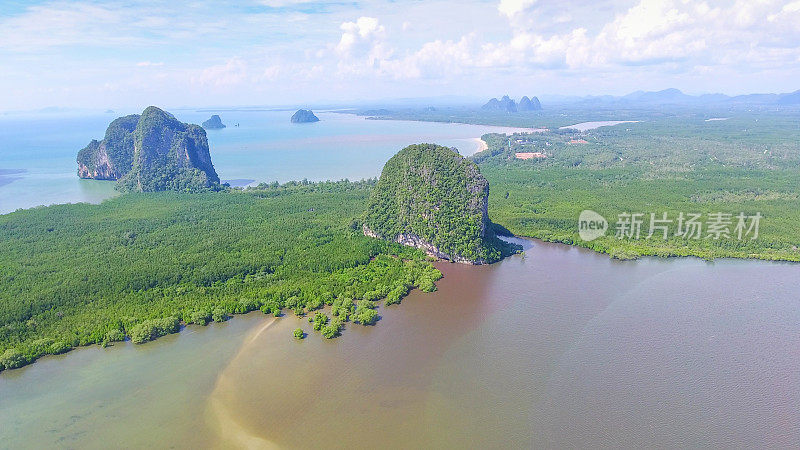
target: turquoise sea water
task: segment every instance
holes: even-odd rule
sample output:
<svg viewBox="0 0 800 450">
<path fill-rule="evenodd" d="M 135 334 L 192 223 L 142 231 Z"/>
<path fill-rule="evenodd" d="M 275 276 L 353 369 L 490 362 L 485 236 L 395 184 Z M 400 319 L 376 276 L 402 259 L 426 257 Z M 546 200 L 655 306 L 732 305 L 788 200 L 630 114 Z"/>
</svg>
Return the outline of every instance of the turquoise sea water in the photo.
<svg viewBox="0 0 800 450">
<path fill-rule="evenodd" d="M 311 124 L 292 124 L 289 120 L 293 111 L 216 111 L 172 110 L 173 114 L 182 122 L 199 123 L 218 113 L 228 128 L 207 131 L 213 164 L 222 180 L 235 180 L 232 185 L 266 181 L 358 179 L 378 176 L 383 165 L 393 154 L 409 144 L 427 142 L 456 147 L 465 155 L 473 154 L 480 146 L 475 139 L 490 131 L 511 131 L 500 127 L 422 122 L 369 120 L 356 116 L 331 112 L 316 113 L 322 121 Z M 92 139 L 102 139 L 108 124 L 116 117 L 136 111 L 124 111 L 112 114 L 20 115 L 0 117 L 0 214 L 41 205 L 74 202 L 98 202 L 115 194 L 113 182 L 81 180 L 76 175 L 76 153 Z"/>
</svg>

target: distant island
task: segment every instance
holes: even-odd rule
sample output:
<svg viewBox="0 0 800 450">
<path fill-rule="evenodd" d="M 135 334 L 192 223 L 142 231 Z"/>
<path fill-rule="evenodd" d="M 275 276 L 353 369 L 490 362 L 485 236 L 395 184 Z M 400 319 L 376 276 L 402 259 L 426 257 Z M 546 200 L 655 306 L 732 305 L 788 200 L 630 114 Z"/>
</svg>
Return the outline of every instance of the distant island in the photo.
<svg viewBox="0 0 800 450">
<path fill-rule="evenodd" d="M 212 115 L 210 118 L 202 123 L 202 127 L 205 129 L 222 129 L 227 127 L 223 124 L 219 115 Z"/>
<path fill-rule="evenodd" d="M 461 263 L 480 264 L 495 262 L 501 258 L 506 247 L 495 235 L 487 214 L 489 185 L 475 163 L 464 158 L 453 149 L 432 144 L 418 144 L 407 147 L 391 158 L 385 165 L 379 180 L 370 197 L 362 228 L 365 235 L 423 249 L 429 256 Z"/>
<path fill-rule="evenodd" d="M 480 108 L 485 111 L 499 111 L 511 113 L 530 111 L 536 111 L 542 109 L 539 99 L 534 96 L 530 98 L 524 95 L 518 104 L 506 94 L 499 101 L 496 97 L 491 99 Z"/>
<path fill-rule="evenodd" d="M 318 122 L 319 118 L 310 110 L 305 109 L 301 109 L 294 113 L 294 114 L 291 118 L 291 123 L 307 123 Z"/>
<path fill-rule="evenodd" d="M 203 190 L 219 185 L 219 178 L 212 164 L 205 130 L 199 126 L 180 122 L 172 115 L 154 106 L 150 106 L 140 115 L 130 115 L 118 118 L 110 124 L 102 141 L 93 140 L 77 154 L 78 176 L 85 179 L 118 180 L 117 188 L 122 191 L 137 191 L 141 192 L 171 190 L 190 191 Z"/>
</svg>

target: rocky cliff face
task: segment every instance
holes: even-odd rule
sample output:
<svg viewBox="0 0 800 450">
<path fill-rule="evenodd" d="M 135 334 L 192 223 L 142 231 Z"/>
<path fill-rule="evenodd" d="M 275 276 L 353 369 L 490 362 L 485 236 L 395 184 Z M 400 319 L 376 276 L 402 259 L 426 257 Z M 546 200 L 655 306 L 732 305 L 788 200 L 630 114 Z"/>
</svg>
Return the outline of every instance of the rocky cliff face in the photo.
<svg viewBox="0 0 800 450">
<path fill-rule="evenodd" d="M 77 158 L 79 177 L 106 180 L 116 180 L 120 178 L 131 169 L 133 152 L 133 133 L 139 120 L 140 115 L 130 115 L 115 119 L 108 127 L 103 141 L 92 140 L 89 145 L 79 152 Z"/>
<path fill-rule="evenodd" d="M 181 123 L 170 114 L 156 107 L 150 106 L 140 115 L 125 116 L 112 122 L 103 141 L 93 141 L 78 154 L 78 175 L 83 178 L 118 180 L 118 187 L 122 190 L 147 191 L 172 190 L 193 190 L 207 188 L 220 183 L 212 163 L 205 132 L 200 126 Z"/>
<path fill-rule="evenodd" d="M 111 161 L 106 150 L 106 145 L 101 145 L 100 141 L 92 140 L 86 148 L 80 150 L 86 154 L 91 155 L 83 159 L 83 161 L 79 160 L 78 176 L 81 178 L 88 178 L 102 180 L 116 180 L 121 176 L 115 166 Z"/>
<path fill-rule="evenodd" d="M 414 247 L 423 250 L 427 255 L 437 259 L 450 261 L 465 264 L 480 265 L 491 261 L 483 259 L 473 260 L 462 256 L 458 254 L 449 254 L 444 252 L 439 248 L 435 246 L 431 243 L 414 234 L 399 233 L 393 241 L 403 245 Z M 363 231 L 365 236 L 385 240 L 385 238 L 371 230 L 367 225 L 363 225 Z"/>
<path fill-rule="evenodd" d="M 384 239 L 419 248 L 434 257 L 463 263 L 480 264 L 497 260 L 501 252 L 493 245 L 496 239 L 489 230 L 488 207 L 488 197 L 489 185 L 474 163 L 465 159 L 452 149 L 430 144 L 408 146 L 388 161 L 384 168 L 378 183 L 372 193 L 363 224 L 363 231 L 366 236 Z"/>
</svg>

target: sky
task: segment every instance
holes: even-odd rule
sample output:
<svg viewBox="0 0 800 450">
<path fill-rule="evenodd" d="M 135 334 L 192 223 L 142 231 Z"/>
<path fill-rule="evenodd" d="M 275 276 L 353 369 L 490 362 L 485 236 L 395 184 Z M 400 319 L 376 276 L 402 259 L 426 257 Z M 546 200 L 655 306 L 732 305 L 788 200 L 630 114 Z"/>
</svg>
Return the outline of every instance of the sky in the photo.
<svg viewBox="0 0 800 450">
<path fill-rule="evenodd" d="M 359 102 L 388 99 L 451 96 L 485 98 L 503 95 L 619 95 L 638 90 L 656 90 L 674 87 L 691 94 L 714 93 L 790 92 L 800 89 L 800 0 L 561 0 L 425 1 L 353 0 L 313 0 L 33 1 L 0 0 L 0 110 L 23 110 L 54 106 L 84 108 L 120 108 L 146 105 L 185 106 L 292 105 Z"/>
</svg>

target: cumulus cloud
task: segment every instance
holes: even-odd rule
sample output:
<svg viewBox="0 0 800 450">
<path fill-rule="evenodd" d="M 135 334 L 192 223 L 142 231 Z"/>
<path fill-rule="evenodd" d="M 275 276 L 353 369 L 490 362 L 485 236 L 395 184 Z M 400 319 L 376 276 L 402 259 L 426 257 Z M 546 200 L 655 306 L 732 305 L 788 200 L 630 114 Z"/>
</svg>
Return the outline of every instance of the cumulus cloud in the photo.
<svg viewBox="0 0 800 450">
<path fill-rule="evenodd" d="M 591 21 L 575 18 L 569 13 L 546 25 L 541 24 L 548 17 L 555 17 L 550 5 L 541 5 L 533 0 L 501 0 L 497 9 L 508 18 L 512 33 L 510 40 L 487 44 L 485 57 L 499 64 L 517 63 L 520 67 L 560 67 L 574 69 L 609 68 L 616 66 L 656 66 L 680 61 L 687 72 L 698 66 L 739 63 L 766 63 L 774 58 L 775 48 L 785 49 L 784 53 L 798 54 L 800 2 L 785 4 L 776 0 L 753 1 L 747 0 L 724 0 L 715 2 L 676 0 L 640 0 L 625 8 L 611 8 L 614 3 L 607 3 L 605 10 L 615 12 L 611 18 Z M 553 22 L 561 24 L 552 29 Z M 795 58 L 787 54 L 789 62 Z"/>
<path fill-rule="evenodd" d="M 361 16 L 354 22 L 344 22 L 340 27 L 343 32 L 336 49 L 339 53 L 350 56 L 355 52 L 369 50 L 380 42 L 384 38 L 385 28 L 379 22 L 377 18 Z"/>
<path fill-rule="evenodd" d="M 425 43 L 420 49 L 401 58 L 382 60 L 378 68 L 383 74 L 396 79 L 416 78 L 437 79 L 445 83 L 454 76 L 462 74 L 476 65 L 473 57 L 477 50 L 475 43 L 475 33 L 471 33 L 456 41 L 449 40 L 445 41 L 437 40 Z"/>
<path fill-rule="evenodd" d="M 49 86 L 60 86 L 85 93 L 69 98 L 97 98 L 89 92 L 109 82 L 133 96 L 136 89 L 175 91 L 174 86 L 188 85 L 226 94 L 239 92 L 244 99 L 256 87 L 272 87 L 290 97 L 304 86 L 314 86 L 320 93 L 374 91 L 373 85 L 407 90 L 406 95 L 423 95 L 446 88 L 453 92 L 471 86 L 517 85 L 526 79 L 575 80 L 619 79 L 626 87 L 633 76 L 645 81 L 659 77 L 669 83 L 682 77 L 700 87 L 702 79 L 749 79 L 758 90 L 764 77 L 779 80 L 783 89 L 792 89 L 800 69 L 800 0 L 507 0 L 464 2 L 457 8 L 448 0 L 429 0 L 399 5 L 388 0 L 365 0 L 355 4 L 323 0 L 245 0 L 222 6 L 208 0 L 182 0 L 154 5 L 143 0 L 73 1 L 45 0 L 5 15 L 0 4 L 0 78 L 16 92 L 43 91 Z M 74 85 L 77 73 L 85 86 Z M 715 81 L 704 84 L 716 90 Z M 21 95 L 18 104 L 29 103 Z M 436 91 L 423 88 L 434 84 Z"/>
<path fill-rule="evenodd" d="M 342 33 L 339 41 L 335 48 L 336 52 L 339 56 L 338 68 L 340 73 L 363 73 L 375 70 L 380 70 L 381 63 L 391 57 L 393 50 L 385 43 L 386 33 L 385 27 L 379 23 L 377 18 L 361 16 L 355 22 L 345 22 L 340 25 Z"/>
<path fill-rule="evenodd" d="M 498 6 L 499 12 L 508 17 L 512 18 L 521 13 L 530 7 L 537 3 L 537 0 L 501 0 Z"/>
<path fill-rule="evenodd" d="M 213 65 L 202 70 L 191 78 L 191 83 L 205 87 L 221 87 L 237 85 L 247 80 L 249 71 L 248 65 L 240 58 L 234 57 L 222 64 Z"/>
<path fill-rule="evenodd" d="M 500 0 L 496 8 L 507 21 L 509 37 L 488 42 L 480 33 L 473 32 L 456 39 L 436 39 L 421 43 L 417 48 L 403 48 L 397 39 L 393 40 L 376 17 L 364 17 L 341 25 L 342 35 L 335 48 L 342 58 L 339 63 L 340 72 L 367 74 L 389 78 L 421 78 L 450 77 L 482 70 L 512 70 L 521 73 L 545 70 L 584 71 L 632 70 L 636 67 L 675 72 L 707 72 L 715 66 L 736 64 L 769 65 L 778 60 L 793 62 L 800 56 L 800 1 L 784 4 L 777 0 L 754 2 L 747 0 L 721 0 L 716 2 L 677 0 L 629 0 L 622 7 L 619 0 L 601 0 L 592 3 L 600 12 L 594 14 L 591 5 L 577 8 L 561 2 L 555 10 L 552 3 L 533 0 Z M 775 30 L 784 30 L 776 35 Z"/>
</svg>

